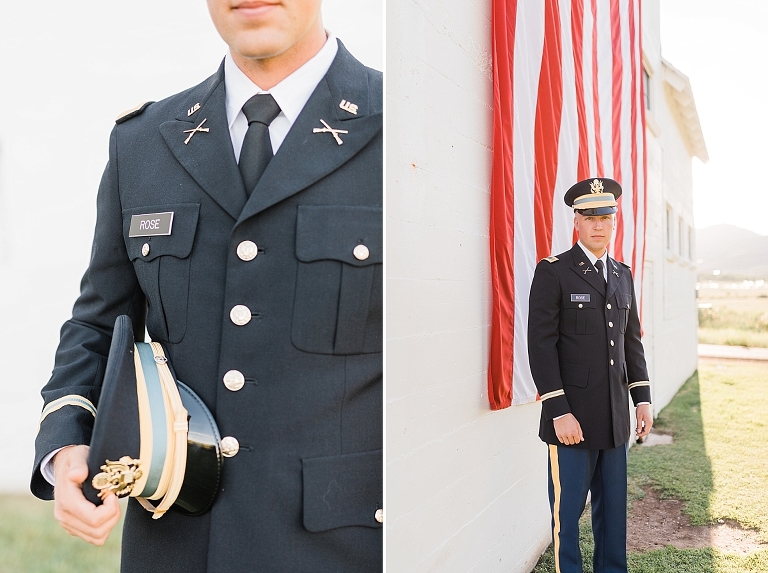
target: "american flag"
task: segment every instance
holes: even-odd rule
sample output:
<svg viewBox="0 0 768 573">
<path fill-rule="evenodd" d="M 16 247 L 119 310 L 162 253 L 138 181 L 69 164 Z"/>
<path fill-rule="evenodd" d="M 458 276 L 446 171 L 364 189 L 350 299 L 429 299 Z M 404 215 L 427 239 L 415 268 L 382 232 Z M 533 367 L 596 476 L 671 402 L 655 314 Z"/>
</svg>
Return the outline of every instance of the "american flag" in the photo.
<svg viewBox="0 0 768 573">
<path fill-rule="evenodd" d="M 642 292 L 646 210 L 646 165 L 644 83 L 641 41 L 641 0 L 493 0 L 492 43 L 493 47 L 494 141 L 490 220 L 490 246 L 493 298 L 488 387 L 492 410 L 533 401 L 538 397 L 530 372 L 527 351 L 528 294 L 536 264 L 541 258 L 568 250 L 575 241 L 572 210 L 563 203 L 563 194 L 574 182 L 593 177 L 611 177 L 622 185 L 616 229 L 609 253 L 632 267 L 638 299 Z"/>
</svg>

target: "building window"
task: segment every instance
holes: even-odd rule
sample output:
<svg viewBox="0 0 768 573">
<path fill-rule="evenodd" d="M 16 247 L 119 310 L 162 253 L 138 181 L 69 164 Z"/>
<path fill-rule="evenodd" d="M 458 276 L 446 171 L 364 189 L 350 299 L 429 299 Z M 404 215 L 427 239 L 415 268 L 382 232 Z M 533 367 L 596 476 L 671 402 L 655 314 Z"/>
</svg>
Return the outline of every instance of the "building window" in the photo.
<svg viewBox="0 0 768 573">
<path fill-rule="evenodd" d="M 688 259 L 692 261 L 695 260 L 694 257 L 693 245 L 694 241 L 693 228 L 689 225 L 687 228 L 688 242 L 687 247 L 688 245 L 688 249 L 687 256 L 688 254 Z"/>
<path fill-rule="evenodd" d="M 643 66 L 643 84 L 644 92 L 645 106 L 646 110 L 651 110 L 651 89 L 650 76 L 646 68 Z"/>
<path fill-rule="evenodd" d="M 673 251 L 674 227 L 674 214 L 671 206 L 667 205 L 666 212 L 666 235 L 665 246 L 668 251 Z"/>
<path fill-rule="evenodd" d="M 678 221 L 678 253 L 681 257 L 685 256 L 686 251 L 685 244 L 685 238 L 688 236 L 685 232 L 685 227 L 684 222 L 681 217 Z"/>
</svg>

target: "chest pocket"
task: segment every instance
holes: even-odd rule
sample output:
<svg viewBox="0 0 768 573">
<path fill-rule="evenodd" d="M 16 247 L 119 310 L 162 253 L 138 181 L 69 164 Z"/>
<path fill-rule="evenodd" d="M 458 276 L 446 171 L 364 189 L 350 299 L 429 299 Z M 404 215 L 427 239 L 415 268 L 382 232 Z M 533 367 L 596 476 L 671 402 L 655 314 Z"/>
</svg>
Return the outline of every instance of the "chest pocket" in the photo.
<svg viewBox="0 0 768 573">
<path fill-rule="evenodd" d="M 566 299 L 563 302 L 562 328 L 563 332 L 574 334 L 593 334 L 597 332 L 598 326 L 598 315 L 597 304 L 594 300 L 589 302 L 572 302 Z"/>
<path fill-rule="evenodd" d="M 157 206 L 149 206 L 123 210 L 123 228 L 128 256 L 133 263 L 135 272 L 148 303 L 147 329 L 152 339 L 176 343 L 182 340 L 186 331 L 189 291 L 190 257 L 194 242 L 199 215 L 199 204 L 186 203 Z M 128 237 L 132 216 L 173 211 L 173 218 L 170 235 Z"/>
<path fill-rule="evenodd" d="M 292 343 L 300 350 L 314 353 L 343 355 L 380 352 L 382 348 L 383 261 L 382 208 L 339 206 L 299 206 L 297 218 L 296 255 L 299 260 L 292 323 Z"/>
<path fill-rule="evenodd" d="M 631 306 L 631 295 L 624 294 L 618 293 L 616 298 L 620 316 L 620 329 L 621 333 L 625 333 L 628 323 L 629 314 Z"/>
</svg>

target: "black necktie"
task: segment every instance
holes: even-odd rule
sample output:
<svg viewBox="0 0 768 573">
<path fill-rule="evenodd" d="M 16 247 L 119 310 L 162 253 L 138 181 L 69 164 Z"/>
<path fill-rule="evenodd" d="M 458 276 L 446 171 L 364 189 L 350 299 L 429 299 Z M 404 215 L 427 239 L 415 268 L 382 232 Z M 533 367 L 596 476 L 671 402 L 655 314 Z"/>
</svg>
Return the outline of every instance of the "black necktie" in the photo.
<svg viewBox="0 0 768 573">
<path fill-rule="evenodd" d="M 249 126 L 244 138 L 239 161 L 239 168 L 247 194 L 249 197 L 267 166 L 273 155 L 269 132 L 269 126 L 281 110 L 271 94 L 266 93 L 255 95 L 244 104 L 242 109 L 248 121 Z"/>
<path fill-rule="evenodd" d="M 599 259 L 598 259 L 594 265 L 598 272 L 601 278 L 603 278 L 604 283 L 608 283 L 603 272 L 603 261 Z"/>
</svg>

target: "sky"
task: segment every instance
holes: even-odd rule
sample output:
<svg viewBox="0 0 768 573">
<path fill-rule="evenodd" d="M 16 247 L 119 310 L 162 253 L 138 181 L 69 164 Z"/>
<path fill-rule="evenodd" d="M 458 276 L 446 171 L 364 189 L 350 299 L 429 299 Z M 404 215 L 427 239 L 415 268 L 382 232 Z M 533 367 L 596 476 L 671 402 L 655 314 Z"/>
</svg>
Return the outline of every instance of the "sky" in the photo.
<svg viewBox="0 0 768 573">
<path fill-rule="evenodd" d="M 768 162 L 768 117 L 763 110 L 768 93 L 768 75 L 765 70 L 768 52 L 768 2 L 761 0 L 661 0 L 661 30 L 662 56 L 689 77 L 709 156 L 709 163 L 703 164 L 697 159 L 693 160 L 694 206 L 695 227 L 700 228 L 723 223 L 735 225 L 768 236 L 768 178 L 765 167 Z"/>
</svg>

